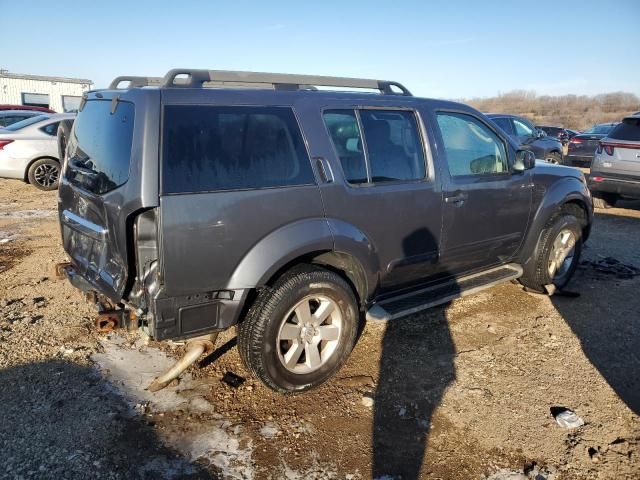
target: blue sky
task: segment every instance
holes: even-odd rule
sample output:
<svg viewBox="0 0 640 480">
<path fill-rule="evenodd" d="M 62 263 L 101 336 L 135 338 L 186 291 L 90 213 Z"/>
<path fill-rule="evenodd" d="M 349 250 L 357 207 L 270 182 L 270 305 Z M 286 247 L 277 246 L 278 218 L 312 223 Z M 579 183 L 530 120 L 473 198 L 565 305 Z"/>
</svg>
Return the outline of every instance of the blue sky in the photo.
<svg viewBox="0 0 640 480">
<path fill-rule="evenodd" d="M 0 28 L 3 46 L 0 67 L 11 72 L 88 78 L 101 88 L 115 76 L 124 74 L 160 76 L 173 67 L 251 70 L 381 78 L 401 81 L 417 95 L 444 98 L 487 96 L 516 89 L 534 90 L 540 94 L 591 94 L 623 90 L 640 95 L 640 0 L 560 1 L 439 0 L 366 2 L 346 0 L 339 2 L 272 1 L 268 2 L 183 0 L 178 2 L 135 0 L 111 0 L 107 2 L 0 0 Z"/>
</svg>

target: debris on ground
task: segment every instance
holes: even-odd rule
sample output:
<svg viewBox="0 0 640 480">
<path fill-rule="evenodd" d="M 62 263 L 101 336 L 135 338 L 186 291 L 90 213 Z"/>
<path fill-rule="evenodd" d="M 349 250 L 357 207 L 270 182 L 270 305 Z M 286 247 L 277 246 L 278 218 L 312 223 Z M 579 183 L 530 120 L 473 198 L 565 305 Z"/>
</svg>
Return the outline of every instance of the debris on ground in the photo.
<svg viewBox="0 0 640 480">
<path fill-rule="evenodd" d="M 361 402 L 365 407 L 369 408 L 373 407 L 374 403 L 374 398 L 373 394 L 369 393 L 365 393 L 362 397 Z"/>
<path fill-rule="evenodd" d="M 577 415 L 574 411 L 565 407 L 559 406 L 555 406 L 550 408 L 551 414 L 559 425 L 564 428 L 576 428 L 584 425 L 583 419 Z"/>
<path fill-rule="evenodd" d="M 600 258 L 596 260 L 584 260 L 580 262 L 580 268 L 591 268 L 600 273 L 614 276 L 620 279 L 630 279 L 636 276 L 640 275 L 640 268 L 630 264 L 623 263 L 613 257 L 607 256 L 609 257 Z"/>
<path fill-rule="evenodd" d="M 234 388 L 238 388 L 240 386 L 245 382 L 244 378 L 232 372 L 228 371 L 222 376 L 222 381 L 228 385 Z"/>
</svg>

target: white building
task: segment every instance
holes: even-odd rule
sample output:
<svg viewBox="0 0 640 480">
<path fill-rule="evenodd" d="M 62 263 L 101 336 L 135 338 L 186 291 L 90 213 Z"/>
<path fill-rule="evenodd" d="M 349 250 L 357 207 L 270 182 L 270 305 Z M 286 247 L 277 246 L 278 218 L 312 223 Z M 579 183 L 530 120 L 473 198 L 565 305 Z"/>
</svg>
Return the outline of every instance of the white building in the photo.
<svg viewBox="0 0 640 480">
<path fill-rule="evenodd" d="M 41 106 L 49 108 L 57 112 L 67 112 L 77 110 L 83 93 L 90 89 L 93 82 L 90 80 L 59 77 L 55 77 L 9 73 L 7 70 L 0 70 L 0 104 Z"/>
</svg>

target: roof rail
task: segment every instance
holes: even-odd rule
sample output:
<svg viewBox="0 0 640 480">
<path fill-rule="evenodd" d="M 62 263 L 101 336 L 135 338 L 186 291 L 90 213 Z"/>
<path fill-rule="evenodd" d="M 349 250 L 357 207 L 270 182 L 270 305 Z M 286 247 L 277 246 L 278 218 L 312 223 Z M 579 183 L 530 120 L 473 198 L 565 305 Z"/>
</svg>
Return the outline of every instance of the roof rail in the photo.
<svg viewBox="0 0 640 480">
<path fill-rule="evenodd" d="M 353 78 L 305 75 L 253 72 L 192 69 L 172 69 L 163 78 L 161 86 L 167 88 L 202 88 L 206 82 L 218 86 L 243 86 L 254 87 L 259 85 L 276 89 L 288 90 L 309 89 L 315 86 L 324 86 L 350 88 L 358 88 L 379 90 L 381 94 L 411 96 L 410 91 L 400 83 L 393 81 Z M 118 77 L 111 85 L 119 79 L 131 80 L 134 87 L 132 78 L 140 77 Z M 397 88 L 400 92 L 394 91 L 393 87 Z"/>
<path fill-rule="evenodd" d="M 131 76 L 117 76 L 109 85 L 108 89 L 118 89 L 120 83 L 128 81 L 130 83 L 126 88 L 142 87 L 149 86 L 161 86 L 163 83 L 163 77 L 153 77 Z"/>
</svg>

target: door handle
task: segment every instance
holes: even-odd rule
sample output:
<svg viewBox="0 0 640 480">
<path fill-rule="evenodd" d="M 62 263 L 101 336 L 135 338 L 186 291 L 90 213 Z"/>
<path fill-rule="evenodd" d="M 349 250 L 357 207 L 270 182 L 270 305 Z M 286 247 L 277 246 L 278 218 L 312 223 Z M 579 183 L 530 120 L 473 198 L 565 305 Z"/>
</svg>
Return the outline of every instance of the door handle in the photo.
<svg viewBox="0 0 640 480">
<path fill-rule="evenodd" d="M 313 157 L 316 163 L 317 169 L 323 183 L 332 183 L 334 179 L 332 170 L 330 165 L 326 159 L 322 157 Z"/>
<path fill-rule="evenodd" d="M 445 202 L 448 203 L 457 205 L 461 205 L 465 202 L 464 201 L 468 199 L 468 195 L 467 193 L 459 191 L 449 196 L 445 196 Z"/>
</svg>

